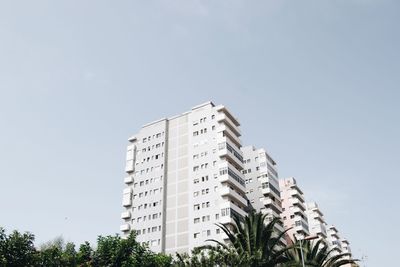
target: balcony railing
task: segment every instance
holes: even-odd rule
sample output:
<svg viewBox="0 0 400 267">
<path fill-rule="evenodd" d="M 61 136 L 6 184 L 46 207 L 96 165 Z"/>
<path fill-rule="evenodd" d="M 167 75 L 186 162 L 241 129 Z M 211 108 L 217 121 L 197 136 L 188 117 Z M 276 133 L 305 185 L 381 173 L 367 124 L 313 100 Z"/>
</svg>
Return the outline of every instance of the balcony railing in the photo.
<svg viewBox="0 0 400 267">
<path fill-rule="evenodd" d="M 225 142 L 224 143 L 220 143 L 218 144 L 219 148 L 219 150 L 222 150 L 226 148 L 229 152 L 230 152 L 242 163 L 243 163 L 243 159 L 242 155 L 235 150 L 229 143 Z"/>
<path fill-rule="evenodd" d="M 227 174 L 241 185 L 244 186 L 245 186 L 245 180 L 243 179 L 232 170 L 228 167 L 224 167 L 220 169 L 220 174 L 221 176 Z"/>
<path fill-rule="evenodd" d="M 130 225 L 128 224 L 124 224 L 120 226 L 120 231 L 121 231 L 125 232 L 130 230 Z"/>
</svg>

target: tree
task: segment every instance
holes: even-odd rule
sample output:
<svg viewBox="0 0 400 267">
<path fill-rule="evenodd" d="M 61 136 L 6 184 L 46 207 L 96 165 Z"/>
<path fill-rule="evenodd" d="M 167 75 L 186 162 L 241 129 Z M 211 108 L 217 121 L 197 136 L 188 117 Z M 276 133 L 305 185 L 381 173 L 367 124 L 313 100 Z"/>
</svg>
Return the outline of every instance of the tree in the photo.
<svg viewBox="0 0 400 267">
<path fill-rule="evenodd" d="M 334 249 L 329 249 L 329 246 L 321 239 L 316 242 L 312 242 L 311 240 L 295 240 L 295 245 L 291 249 L 286 252 L 286 256 L 291 260 L 285 266 L 292 267 L 302 267 L 302 259 L 301 255 L 303 252 L 304 262 L 305 266 L 312 267 L 337 267 L 342 266 L 346 264 L 354 264 L 357 260 L 350 259 L 351 254 L 345 253 L 334 255 L 333 254 Z"/>
<path fill-rule="evenodd" d="M 0 266 L 13 267 L 28 266 L 34 266 L 35 255 L 36 251 L 34 245 L 34 235 L 27 232 L 22 234 L 17 231 L 13 231 L 8 237 L 4 229 L 0 227 Z"/>
<path fill-rule="evenodd" d="M 67 267 L 73 267 L 77 266 L 77 253 L 75 249 L 75 244 L 70 242 L 65 245 L 65 248 L 62 254 L 62 260 L 63 264 Z"/>
<path fill-rule="evenodd" d="M 89 242 L 86 241 L 86 242 L 80 245 L 79 250 L 77 253 L 76 259 L 78 267 L 79 266 L 91 266 L 92 257 L 93 251 L 91 247 Z"/>
<path fill-rule="evenodd" d="M 287 261 L 285 254 L 287 248 L 281 246 L 280 241 L 286 232 L 280 233 L 276 232 L 274 225 L 279 222 L 279 218 L 275 218 L 266 225 L 266 214 L 252 212 L 241 221 L 238 216 L 234 216 L 234 224 L 229 226 L 221 224 L 217 224 L 220 229 L 224 232 L 230 241 L 229 245 L 225 244 L 213 239 L 206 241 L 211 241 L 217 244 L 217 246 L 205 246 L 200 249 L 211 251 L 217 255 L 216 258 L 222 261 L 224 265 L 233 266 L 272 267 Z"/>
<path fill-rule="evenodd" d="M 55 267 L 60 266 L 64 266 L 62 258 L 64 243 L 64 241 L 62 237 L 58 237 L 41 245 L 39 249 L 37 254 L 36 265 L 38 266 Z"/>
</svg>

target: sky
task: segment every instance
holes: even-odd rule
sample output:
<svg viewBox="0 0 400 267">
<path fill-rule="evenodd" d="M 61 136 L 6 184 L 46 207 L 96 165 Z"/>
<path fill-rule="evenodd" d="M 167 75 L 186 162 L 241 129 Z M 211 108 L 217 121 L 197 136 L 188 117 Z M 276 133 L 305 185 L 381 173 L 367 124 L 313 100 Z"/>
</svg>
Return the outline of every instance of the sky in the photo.
<svg viewBox="0 0 400 267">
<path fill-rule="evenodd" d="M 38 244 L 62 235 L 65 240 L 77 242 L 95 242 L 97 236 L 118 233 L 121 220 L 125 152 L 128 138 L 148 122 L 187 111 L 193 106 L 210 100 L 217 104 L 224 104 L 241 121 L 242 144 L 266 148 L 278 164 L 280 177 L 295 176 L 307 199 L 318 203 L 328 223 L 336 226 L 342 236 L 350 241 L 355 257 L 364 259 L 362 266 L 393 266 L 391 255 L 396 255 L 400 235 L 397 229 L 400 218 L 398 204 L 400 149 L 400 88 L 400 2 L 395 0 L 316 0 L 290 1 L 282 0 L 246 1 L 242 0 L 198 1 L 181 0 L 139 1 L 39 1 L 1 1 L 0 9 L 0 225 L 10 231 L 14 229 L 33 232 Z"/>
</svg>

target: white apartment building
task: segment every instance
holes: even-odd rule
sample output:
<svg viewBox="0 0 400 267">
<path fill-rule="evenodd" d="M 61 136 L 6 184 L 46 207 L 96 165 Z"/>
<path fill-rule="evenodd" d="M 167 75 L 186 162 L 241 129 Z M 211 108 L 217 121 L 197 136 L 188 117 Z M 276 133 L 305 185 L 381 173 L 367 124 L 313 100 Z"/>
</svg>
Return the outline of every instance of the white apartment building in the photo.
<svg viewBox="0 0 400 267">
<path fill-rule="evenodd" d="M 330 249 L 334 250 L 332 253 L 332 255 L 338 254 L 342 253 L 342 248 L 341 237 L 340 239 L 339 233 L 335 226 L 331 225 L 330 225 L 327 230 L 327 240 L 328 244 L 330 247 Z"/>
<path fill-rule="evenodd" d="M 275 217 L 280 218 L 282 213 L 281 200 L 279 186 L 278 173 L 276 163 L 266 151 L 265 149 L 257 149 L 253 146 L 242 147 L 244 162 L 244 168 L 243 172 L 245 176 L 246 190 L 246 195 L 249 201 L 249 208 L 264 214 L 268 214 L 267 218 L 270 220 Z M 284 232 L 283 224 L 276 224 L 276 228 L 281 232 Z"/>
<path fill-rule="evenodd" d="M 224 237 L 215 223 L 233 223 L 232 215 L 245 216 L 248 203 L 245 193 L 245 181 L 242 173 L 243 167 L 243 157 L 241 149 L 239 122 L 223 105 L 215 106 L 211 101 L 192 108 L 191 110 L 175 117 L 163 119 L 144 125 L 138 133 L 129 139 L 129 143 L 127 148 L 125 188 L 123 192 L 123 206 L 125 210 L 121 215 L 124 222 L 119 229 L 125 234 L 135 230 L 139 242 L 148 244 L 151 250 L 156 252 L 175 253 L 189 252 L 195 247 L 205 244 L 205 240 L 212 238 L 223 241 Z"/>
<path fill-rule="evenodd" d="M 320 236 L 318 237 L 325 240 L 327 237 L 327 231 L 326 229 L 327 225 L 325 221 L 323 213 L 322 213 L 317 204 L 318 203 L 312 202 L 310 202 L 306 204 L 306 212 L 309 229 L 309 232 L 311 236 Z"/>
<path fill-rule="evenodd" d="M 349 241 L 346 239 L 341 239 L 342 254 L 343 253 L 350 253 L 351 255 L 351 250 Z"/>
<path fill-rule="evenodd" d="M 303 193 L 297 184 L 296 180 L 292 177 L 288 178 L 279 180 L 279 184 L 281 193 L 282 209 L 282 218 L 284 225 L 285 229 L 290 229 L 287 233 L 292 242 L 295 238 L 300 239 L 304 237 L 309 235 L 309 230 L 307 218 L 306 213 L 305 214 L 306 208 Z"/>
</svg>

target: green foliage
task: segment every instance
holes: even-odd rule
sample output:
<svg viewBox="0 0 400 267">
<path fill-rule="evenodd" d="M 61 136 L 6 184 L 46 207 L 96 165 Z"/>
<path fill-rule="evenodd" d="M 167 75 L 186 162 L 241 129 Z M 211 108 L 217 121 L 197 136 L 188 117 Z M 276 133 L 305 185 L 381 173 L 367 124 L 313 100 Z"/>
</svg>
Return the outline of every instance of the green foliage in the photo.
<svg viewBox="0 0 400 267">
<path fill-rule="evenodd" d="M 7 236 L 4 229 L 0 227 L 0 266 L 11 267 L 34 266 L 35 258 L 36 251 L 33 243 L 34 241 L 34 235 L 27 233 L 22 234 L 17 231 L 13 231 L 10 235 Z"/>
<path fill-rule="evenodd" d="M 275 232 L 275 225 L 280 220 L 276 218 L 267 224 L 265 223 L 266 219 L 266 215 L 261 213 L 256 213 L 252 212 L 241 221 L 238 217 L 234 217 L 235 224 L 229 225 L 218 224 L 218 226 L 226 235 L 230 242 L 229 246 L 213 239 L 209 240 L 217 244 L 217 246 L 205 246 L 200 249 L 208 251 L 210 256 L 222 266 L 247 266 L 256 267 L 261 266 L 265 267 L 274 266 L 286 262 L 285 251 L 289 248 L 284 248 L 280 246 L 280 241 L 285 233 L 279 233 Z"/>
<path fill-rule="evenodd" d="M 175 259 L 168 255 L 151 252 L 148 247 L 137 242 L 133 231 L 127 238 L 123 238 L 118 235 L 110 236 L 99 236 L 97 240 L 96 249 L 92 248 L 88 241 L 81 244 L 77 252 L 73 243 L 64 243 L 63 238 L 57 238 L 44 244 L 37 249 L 34 246 L 34 236 L 29 233 L 20 234 L 17 230 L 7 235 L 4 229 L 0 227 L 0 267 L 137 267 L 187 267 L 211 267 L 215 266 L 224 267 L 240 266 L 247 267 L 301 267 L 301 249 L 303 250 L 306 267 L 337 267 L 356 262 L 347 258 L 348 254 L 333 255 L 326 244 L 321 241 L 314 243 L 306 240 L 301 242 L 296 240 L 294 246 L 286 247 L 281 245 L 280 240 L 286 233 L 275 233 L 275 225 L 278 221 L 277 218 L 265 224 L 266 215 L 259 213 L 250 213 L 244 220 L 234 217 L 234 225 L 218 225 L 230 241 L 228 245 L 215 240 L 211 240 L 215 245 L 208 245 L 194 249 L 191 254 L 177 254 Z"/>
<path fill-rule="evenodd" d="M 357 261 L 349 258 L 350 254 L 346 253 L 341 254 L 333 255 L 334 250 L 332 248 L 330 251 L 328 245 L 321 239 L 315 242 L 308 240 L 295 240 L 295 244 L 291 249 L 286 252 L 286 254 L 290 261 L 284 266 L 291 267 L 302 267 L 302 258 L 301 254 L 303 253 L 304 261 L 305 266 L 310 267 L 337 267 L 356 262 Z"/>
<path fill-rule="evenodd" d="M 79 267 L 80 266 L 91 266 L 91 262 L 93 251 L 89 243 L 89 242 L 86 241 L 86 242 L 80 245 L 79 250 L 77 253 L 76 257 L 76 261 Z"/>
</svg>

